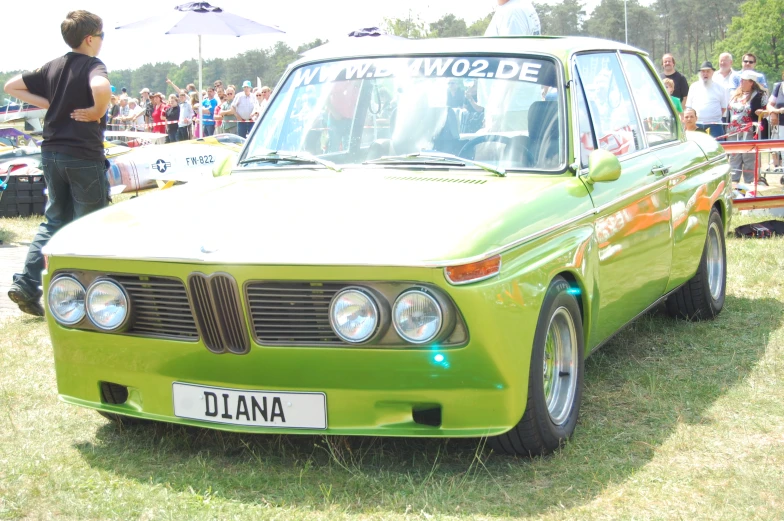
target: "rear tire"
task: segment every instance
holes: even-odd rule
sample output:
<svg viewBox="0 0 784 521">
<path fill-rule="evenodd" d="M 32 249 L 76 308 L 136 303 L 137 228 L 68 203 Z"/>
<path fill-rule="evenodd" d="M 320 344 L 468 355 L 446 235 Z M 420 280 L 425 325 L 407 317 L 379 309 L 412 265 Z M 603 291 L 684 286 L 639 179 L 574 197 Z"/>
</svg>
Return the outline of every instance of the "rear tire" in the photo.
<svg viewBox="0 0 784 521">
<path fill-rule="evenodd" d="M 496 451 L 504 454 L 528 456 L 545 455 L 558 449 L 573 433 L 577 423 L 582 393 L 584 366 L 584 345 L 582 321 L 579 305 L 575 297 L 569 292 L 570 286 L 561 276 L 552 281 L 546 293 L 537 324 L 531 358 L 526 409 L 520 422 L 508 432 L 489 438 L 488 443 Z"/>
<path fill-rule="evenodd" d="M 667 310 L 673 317 L 694 320 L 714 319 L 722 310 L 725 298 L 726 286 L 726 248 L 723 224 L 719 211 L 713 207 L 708 222 L 708 231 L 701 259 L 696 274 L 686 283 L 668 297 L 666 303 Z"/>
</svg>

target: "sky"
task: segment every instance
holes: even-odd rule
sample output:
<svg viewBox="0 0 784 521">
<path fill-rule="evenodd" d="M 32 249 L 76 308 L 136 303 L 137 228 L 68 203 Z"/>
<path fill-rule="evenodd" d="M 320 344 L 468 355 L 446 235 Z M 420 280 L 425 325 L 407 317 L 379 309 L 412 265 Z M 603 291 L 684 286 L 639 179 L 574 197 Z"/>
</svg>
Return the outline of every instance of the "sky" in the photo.
<svg viewBox="0 0 784 521">
<path fill-rule="evenodd" d="M 101 16 L 104 22 L 105 40 L 100 56 L 109 70 L 136 68 L 143 64 L 168 61 L 176 63 L 199 57 L 197 36 L 177 35 L 157 35 L 138 30 L 116 30 L 115 27 L 171 11 L 185 0 L 141 0 L 129 1 L 83 0 L 41 0 L 29 3 L 30 11 L 23 12 L 23 3 L 17 3 L 14 11 L 20 18 L 13 22 L 14 15 L 5 10 L 6 22 L 2 34 L 5 49 L 0 56 L 0 71 L 31 70 L 69 50 L 60 34 L 60 24 L 70 10 L 84 9 Z M 449 12 L 470 24 L 494 10 L 497 0 L 397 0 L 390 2 L 375 0 L 284 0 L 256 2 L 252 0 L 215 0 L 210 3 L 227 11 L 261 23 L 276 25 L 287 32 L 283 35 L 256 35 L 237 38 L 225 36 L 203 36 L 202 41 L 202 55 L 204 59 L 232 57 L 246 50 L 271 47 L 278 41 L 283 41 L 293 48 L 317 38 L 324 40 L 344 35 L 355 29 L 372 26 L 382 27 L 384 18 L 417 18 L 426 23 L 434 22 Z M 545 0 L 550 4 L 559 0 Z"/>
</svg>

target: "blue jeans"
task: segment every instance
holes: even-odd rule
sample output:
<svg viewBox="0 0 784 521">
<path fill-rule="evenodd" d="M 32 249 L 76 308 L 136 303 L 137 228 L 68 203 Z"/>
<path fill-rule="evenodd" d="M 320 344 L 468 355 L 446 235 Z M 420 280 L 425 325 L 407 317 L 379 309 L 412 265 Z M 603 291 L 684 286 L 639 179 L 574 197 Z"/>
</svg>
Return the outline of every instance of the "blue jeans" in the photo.
<svg viewBox="0 0 784 521">
<path fill-rule="evenodd" d="M 40 224 L 36 235 L 28 251 L 23 272 L 13 276 L 14 283 L 20 286 L 32 297 L 41 297 L 41 274 L 44 268 L 44 260 L 41 250 L 55 233 L 65 225 L 81 217 L 108 205 L 108 181 L 106 173 L 108 163 L 104 160 L 87 160 L 78 158 L 59 152 L 42 152 L 42 167 L 48 191 L 48 200 L 45 211 L 46 222 Z"/>
<path fill-rule="evenodd" d="M 698 130 L 706 131 L 711 136 L 715 138 L 722 136 L 726 133 L 722 124 L 702 124 L 698 123 L 697 126 Z"/>
<path fill-rule="evenodd" d="M 203 136 L 205 137 L 209 136 L 213 136 L 215 132 L 215 125 L 213 124 L 209 125 L 205 123 L 204 126 L 204 131 Z"/>
<path fill-rule="evenodd" d="M 184 126 L 182 127 L 178 127 L 177 134 L 177 141 L 185 141 L 190 140 L 189 132 L 189 128 L 188 126 Z"/>
<path fill-rule="evenodd" d="M 238 120 L 237 125 L 237 134 L 241 137 L 246 138 L 252 127 L 254 123 L 253 121 L 247 121 L 243 122 Z"/>
</svg>

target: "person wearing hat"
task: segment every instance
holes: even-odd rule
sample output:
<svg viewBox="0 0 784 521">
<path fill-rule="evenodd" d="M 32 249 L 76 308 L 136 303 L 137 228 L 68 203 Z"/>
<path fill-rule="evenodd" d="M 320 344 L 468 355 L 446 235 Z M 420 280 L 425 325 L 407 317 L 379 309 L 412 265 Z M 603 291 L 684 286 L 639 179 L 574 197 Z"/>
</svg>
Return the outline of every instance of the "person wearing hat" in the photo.
<svg viewBox="0 0 784 521">
<path fill-rule="evenodd" d="M 129 122 L 129 130 L 136 131 L 145 131 L 145 126 L 144 111 L 137 99 L 133 98 L 128 101 L 129 113 L 126 120 Z"/>
<path fill-rule="evenodd" d="M 253 124 L 250 118 L 255 106 L 255 101 L 254 96 L 251 91 L 252 87 L 251 81 L 247 80 L 242 83 L 243 92 L 235 95 L 232 105 L 237 118 L 237 132 L 239 136 L 245 138 L 251 129 Z"/>
<path fill-rule="evenodd" d="M 701 66 L 699 72 L 701 78 L 690 86 L 687 99 L 686 107 L 694 108 L 698 115 L 698 128 L 708 133 L 715 138 L 724 135 L 722 120 L 727 108 L 728 100 L 728 91 L 712 79 L 715 69 L 709 61 L 705 61 Z"/>
<path fill-rule="evenodd" d="M 766 123 L 764 117 L 768 115 L 766 111 L 767 97 L 766 92 L 758 82 L 759 78 L 756 72 L 749 70 L 743 70 L 740 75 L 740 84 L 729 101 L 727 134 L 728 132 L 728 140 L 744 140 L 765 139 Z M 753 182 L 755 174 L 755 152 L 749 153 L 738 153 L 730 155 L 730 164 L 732 171 L 732 182 L 739 182 L 742 173 L 745 184 Z M 760 125 L 756 129 L 753 124 L 759 121 Z"/>
<path fill-rule="evenodd" d="M 144 121 L 147 130 L 151 130 L 152 118 L 152 112 L 153 110 L 152 101 L 150 97 L 150 88 L 143 88 L 140 92 L 140 98 L 138 104 L 143 110 Z"/>
</svg>

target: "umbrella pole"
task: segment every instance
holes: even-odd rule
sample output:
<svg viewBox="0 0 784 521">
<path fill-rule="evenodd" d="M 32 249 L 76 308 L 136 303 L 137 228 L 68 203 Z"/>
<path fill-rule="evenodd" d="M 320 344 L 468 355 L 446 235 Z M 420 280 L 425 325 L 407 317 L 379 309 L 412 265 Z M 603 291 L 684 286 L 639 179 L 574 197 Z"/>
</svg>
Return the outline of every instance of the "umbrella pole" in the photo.
<svg viewBox="0 0 784 521">
<path fill-rule="evenodd" d="M 199 115 L 199 133 L 201 138 L 205 137 L 204 136 L 203 111 L 202 101 L 202 53 L 201 40 L 202 36 L 198 34 L 198 54 L 199 52 L 198 70 L 199 82 L 198 93 L 199 105 L 198 103 Z"/>
</svg>

